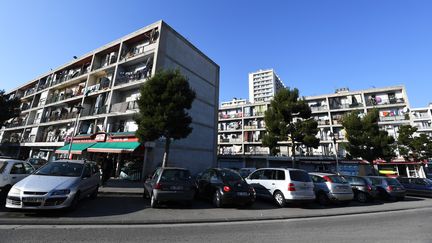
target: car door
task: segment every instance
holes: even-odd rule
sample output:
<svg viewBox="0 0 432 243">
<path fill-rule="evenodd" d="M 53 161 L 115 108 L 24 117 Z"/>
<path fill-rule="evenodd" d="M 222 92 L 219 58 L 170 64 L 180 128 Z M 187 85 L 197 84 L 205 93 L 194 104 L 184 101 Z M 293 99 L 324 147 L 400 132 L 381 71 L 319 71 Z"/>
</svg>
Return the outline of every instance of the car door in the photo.
<svg viewBox="0 0 432 243">
<path fill-rule="evenodd" d="M 263 179 L 264 170 L 258 170 L 249 175 L 249 176 L 246 180 L 247 183 L 251 185 L 254 189 L 257 195 L 258 196 L 263 197 L 267 195 L 267 193 L 266 188 L 262 185 L 264 184 Z"/>
<path fill-rule="evenodd" d="M 10 173 L 11 179 L 11 183 L 9 184 L 13 185 L 24 178 L 28 175 L 25 169 L 24 163 L 20 162 L 18 163 L 14 163 L 11 168 Z"/>
<path fill-rule="evenodd" d="M 206 187 L 209 182 L 210 174 L 210 170 L 206 170 L 208 171 L 203 172 L 201 176 L 197 179 L 198 191 L 199 195 L 203 197 L 207 197 L 208 195 L 205 190 Z"/>
<path fill-rule="evenodd" d="M 84 169 L 81 178 L 81 184 L 80 189 L 83 193 L 85 195 L 91 193 L 91 192 L 93 188 L 92 174 L 91 169 L 89 164 L 84 164 Z"/>
<path fill-rule="evenodd" d="M 152 177 L 147 179 L 144 184 L 145 190 L 151 195 L 155 184 L 156 184 L 160 174 L 161 174 L 162 169 L 160 168 L 159 168 L 153 173 Z"/>
</svg>

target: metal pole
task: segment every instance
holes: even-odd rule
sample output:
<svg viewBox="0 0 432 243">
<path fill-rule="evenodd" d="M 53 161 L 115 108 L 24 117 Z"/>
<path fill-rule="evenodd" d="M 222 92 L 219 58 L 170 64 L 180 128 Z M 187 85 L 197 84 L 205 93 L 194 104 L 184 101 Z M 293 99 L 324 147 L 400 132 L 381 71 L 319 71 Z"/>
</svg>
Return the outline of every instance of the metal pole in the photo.
<svg viewBox="0 0 432 243">
<path fill-rule="evenodd" d="M 335 135 L 333 133 L 333 144 L 335 151 L 336 167 L 336 174 L 339 174 L 339 167 L 338 154 L 337 147 L 336 149 L 337 144 Z"/>
</svg>

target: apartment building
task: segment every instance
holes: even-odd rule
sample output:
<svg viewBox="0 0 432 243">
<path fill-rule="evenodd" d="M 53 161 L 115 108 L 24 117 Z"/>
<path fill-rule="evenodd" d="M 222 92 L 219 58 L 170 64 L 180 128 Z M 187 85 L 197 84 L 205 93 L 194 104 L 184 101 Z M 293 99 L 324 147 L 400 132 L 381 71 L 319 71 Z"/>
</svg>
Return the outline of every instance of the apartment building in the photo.
<svg viewBox="0 0 432 243">
<path fill-rule="evenodd" d="M 256 72 L 250 73 L 248 77 L 249 83 L 249 101 L 253 103 L 254 102 L 263 102 L 270 101 L 275 94 L 276 94 L 278 90 L 284 87 L 282 82 L 273 69 L 268 69 L 266 70 L 260 70 Z"/>
<path fill-rule="evenodd" d="M 317 135 L 320 139 L 321 143 L 319 149 L 313 149 L 301 148 L 297 151 L 298 155 L 307 156 L 334 156 L 336 146 L 339 156 L 345 155 L 345 152 L 341 146 L 336 145 L 342 142 L 346 142 L 343 129 L 341 122 L 343 115 L 349 112 L 357 110 L 364 114 L 374 108 L 378 108 L 380 117 L 379 126 L 391 135 L 397 137 L 398 129 L 400 125 L 405 125 L 410 124 L 408 97 L 404 86 L 392 86 L 394 87 L 377 88 L 355 91 L 351 91 L 348 89 L 339 89 L 333 94 L 328 94 L 316 96 L 309 96 L 305 98 L 311 108 L 313 117 L 317 120 L 319 131 Z M 218 137 L 218 155 L 269 155 L 269 149 L 261 145 L 263 135 L 265 131 L 264 113 L 268 108 L 271 102 L 264 102 L 256 103 L 244 103 L 237 105 L 230 104 L 222 105 L 219 110 Z M 282 156 L 291 156 L 286 143 L 282 142 L 280 148 Z M 335 146 L 333 136 L 337 142 Z"/>
<path fill-rule="evenodd" d="M 431 137 L 432 137 L 432 103 L 430 103 L 427 107 L 419 108 L 412 108 L 411 110 L 411 114 L 412 126 L 416 127 L 418 128 L 417 132 L 419 133 L 423 133 Z"/>
<path fill-rule="evenodd" d="M 134 136 L 137 126 L 132 117 L 138 112 L 137 100 L 140 96 L 139 89 L 144 82 L 154 75 L 157 70 L 178 68 L 189 80 L 190 85 L 196 92 L 196 97 L 191 110 L 193 132 L 187 138 L 173 142 L 170 151 L 170 165 L 189 167 L 193 171 L 198 171 L 216 164 L 217 122 L 219 87 L 219 66 L 163 21 L 159 21 L 92 51 L 30 81 L 9 92 L 11 96 L 19 97 L 22 101 L 20 117 L 10 120 L 0 132 L 3 150 L 14 151 L 24 157 L 42 157 L 47 159 L 54 156 L 58 157 L 67 150 L 64 146 L 72 139 L 76 118 L 78 117 L 78 124 L 72 150 L 76 157 L 87 155 L 94 158 L 93 153 L 107 153 L 118 154 L 119 160 L 135 153 L 142 157 L 145 149 L 146 166 L 150 169 L 158 165 L 162 160 L 164 142 L 162 139 L 143 147 Z M 121 144 L 112 144 L 119 142 L 130 142 Z M 83 110 L 78 110 L 81 105 Z"/>
</svg>

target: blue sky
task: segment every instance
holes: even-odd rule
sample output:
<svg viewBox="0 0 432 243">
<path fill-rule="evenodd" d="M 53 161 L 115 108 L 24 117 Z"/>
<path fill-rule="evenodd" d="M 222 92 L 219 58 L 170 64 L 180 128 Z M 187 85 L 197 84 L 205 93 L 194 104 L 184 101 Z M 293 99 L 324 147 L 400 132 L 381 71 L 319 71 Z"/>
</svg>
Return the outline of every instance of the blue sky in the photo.
<svg viewBox="0 0 432 243">
<path fill-rule="evenodd" d="M 0 89 L 9 90 L 71 60 L 74 55 L 79 56 L 160 19 L 165 21 L 220 65 L 220 102 L 236 97 L 248 98 L 247 73 L 260 69 L 274 68 L 287 86 L 299 88 L 302 95 L 313 95 L 333 93 L 336 88 L 347 87 L 353 90 L 404 84 L 407 89 L 412 107 L 423 107 L 432 101 L 432 1 L 363 0 L 293 1 L 253 1 L 249 0 L 187 1 L 132 1 L 91 1 L 77 0 L 71 1 L 41 0 L 37 1 L 5 0 L 0 2 Z"/>
</svg>

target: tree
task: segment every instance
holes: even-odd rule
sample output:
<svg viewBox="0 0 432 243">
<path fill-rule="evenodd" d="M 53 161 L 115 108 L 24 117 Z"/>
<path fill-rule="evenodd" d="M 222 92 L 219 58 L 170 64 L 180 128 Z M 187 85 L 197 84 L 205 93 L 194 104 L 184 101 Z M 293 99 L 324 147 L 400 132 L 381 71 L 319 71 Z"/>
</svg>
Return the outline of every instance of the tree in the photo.
<svg viewBox="0 0 432 243">
<path fill-rule="evenodd" d="M 280 90 L 273 99 L 269 108 L 265 113 L 266 133 L 263 138 L 263 145 L 269 147 L 271 155 L 276 155 L 279 151 L 277 148 L 278 142 L 285 141 L 291 142 L 291 150 L 293 158 L 292 163 L 295 168 L 295 154 L 296 148 L 302 145 L 317 148 L 319 145 L 319 139 L 315 137 L 318 131 L 317 123 L 311 116 L 311 112 L 310 108 L 304 99 L 299 98 L 299 92 L 297 88 L 292 89 L 286 88 Z"/>
<path fill-rule="evenodd" d="M 361 158 L 371 162 L 377 159 L 383 159 L 387 161 L 391 160 L 395 156 L 394 149 L 394 143 L 395 141 L 393 137 L 388 135 L 387 131 L 380 130 L 378 125 L 379 117 L 379 112 L 375 108 L 362 117 L 358 111 L 349 113 L 342 119 L 342 124 L 346 132 L 346 138 L 349 142 L 343 144 L 350 157 L 357 158 Z"/>
<path fill-rule="evenodd" d="M 418 129 L 409 125 L 403 125 L 399 127 L 399 132 L 397 144 L 398 149 L 401 156 L 408 160 L 424 160 L 432 158 L 432 142 L 429 137 L 425 134 L 421 134 L 417 136 L 414 136 Z"/>
<path fill-rule="evenodd" d="M 8 95 L 5 95 L 5 91 L 4 90 L 0 90 L 0 127 L 2 127 L 5 123 L 8 120 L 15 117 L 18 117 L 20 113 L 19 107 L 21 102 L 20 102 L 19 98 L 14 97 L 16 98 L 9 99 Z"/>
<path fill-rule="evenodd" d="M 195 92 L 189 87 L 188 79 L 181 74 L 179 70 L 160 70 L 154 76 L 144 83 L 140 91 L 141 95 L 138 101 L 139 113 L 135 118 L 138 128 L 136 135 L 141 142 L 152 141 L 164 137 L 165 139 L 165 150 L 162 165 L 162 167 L 167 167 L 170 143 L 172 139 L 176 140 L 186 138 L 192 131 L 192 127 L 190 127 L 192 120 L 186 110 L 191 109 L 192 103 L 195 98 Z"/>
</svg>

